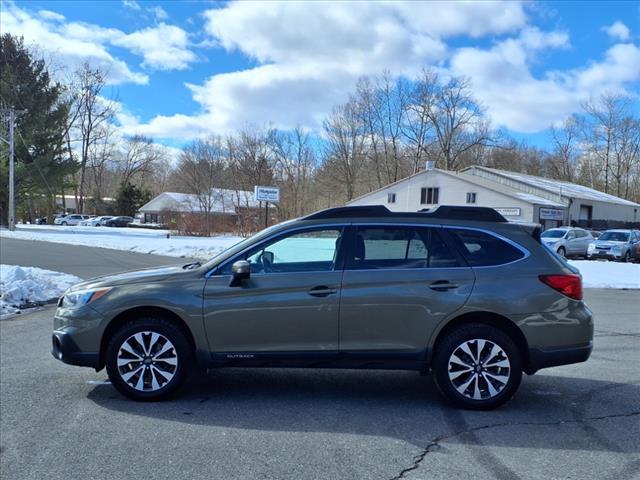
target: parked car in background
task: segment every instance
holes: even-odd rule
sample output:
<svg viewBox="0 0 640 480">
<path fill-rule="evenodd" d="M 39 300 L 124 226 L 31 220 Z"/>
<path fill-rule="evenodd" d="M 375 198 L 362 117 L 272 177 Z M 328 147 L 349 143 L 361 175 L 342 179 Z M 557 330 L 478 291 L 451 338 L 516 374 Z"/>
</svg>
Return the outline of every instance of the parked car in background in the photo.
<svg viewBox="0 0 640 480">
<path fill-rule="evenodd" d="M 592 353 L 593 315 L 582 300 L 582 281 L 579 271 L 540 244 L 538 226 L 513 224 L 489 208 L 441 206 L 428 212 L 392 212 L 383 206 L 333 208 L 273 226 L 217 255 L 209 262 L 145 270 L 85 281 L 67 290 L 59 301 L 54 321 L 52 355 L 65 363 L 107 370 L 112 386 L 132 400 L 160 400 L 173 394 L 193 371 L 216 367 L 322 367 L 403 369 L 433 373 L 435 383 L 444 397 L 457 406 L 474 409 L 492 409 L 509 400 L 518 388 L 524 371 L 529 375 L 542 368 L 586 361 Z"/>
<path fill-rule="evenodd" d="M 115 216 L 117 217 L 113 217 L 108 220 L 104 222 L 104 226 L 113 227 L 125 227 L 130 223 L 132 223 L 133 219 L 132 217 L 126 216 Z"/>
<path fill-rule="evenodd" d="M 592 259 L 603 259 L 627 262 L 640 259 L 640 231 L 619 229 L 606 231 L 594 242 L 589 245 L 587 254 L 587 258 Z"/>
<path fill-rule="evenodd" d="M 35 219 L 34 222 L 34 224 L 39 225 L 44 225 L 48 223 L 47 217 L 45 215 L 44 217 L 40 217 Z"/>
<path fill-rule="evenodd" d="M 115 217 L 111 216 L 97 216 L 81 222 L 80 223 L 81 226 L 103 226 L 105 222 Z"/>
<path fill-rule="evenodd" d="M 590 230 L 590 232 L 594 239 L 596 239 L 600 237 L 602 233 L 601 231 L 594 230 Z"/>
<path fill-rule="evenodd" d="M 77 214 L 72 214 L 62 217 L 56 218 L 53 223 L 57 225 L 67 226 L 67 225 L 71 226 L 75 226 L 79 225 L 81 221 L 87 220 L 90 218 L 89 215 Z"/>
<path fill-rule="evenodd" d="M 595 240 L 590 232 L 581 228 L 567 227 L 559 227 L 547 230 L 541 234 L 541 241 L 547 246 L 563 257 L 576 256 L 586 257 L 588 246 Z"/>
</svg>

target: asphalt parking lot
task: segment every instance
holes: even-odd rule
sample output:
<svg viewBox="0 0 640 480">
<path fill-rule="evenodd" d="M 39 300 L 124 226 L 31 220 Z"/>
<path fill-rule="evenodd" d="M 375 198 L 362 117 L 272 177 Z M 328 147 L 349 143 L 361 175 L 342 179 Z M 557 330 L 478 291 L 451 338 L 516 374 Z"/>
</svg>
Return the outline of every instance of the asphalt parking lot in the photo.
<svg viewBox="0 0 640 480">
<path fill-rule="evenodd" d="M 596 315 L 595 350 L 587 363 L 545 370 L 524 379 L 516 398 L 492 413 L 453 410 L 441 402 L 430 380 L 413 372 L 245 369 L 212 370 L 205 376 L 194 377 L 175 401 L 151 404 L 126 401 L 106 381 L 106 373 L 64 365 L 50 356 L 52 307 L 0 322 L 0 478 L 19 479 L 153 478 L 158 479 L 441 479 L 631 479 L 640 477 L 640 291 L 586 290 L 585 298 Z M 147 261 L 162 261 L 145 255 Z"/>
</svg>

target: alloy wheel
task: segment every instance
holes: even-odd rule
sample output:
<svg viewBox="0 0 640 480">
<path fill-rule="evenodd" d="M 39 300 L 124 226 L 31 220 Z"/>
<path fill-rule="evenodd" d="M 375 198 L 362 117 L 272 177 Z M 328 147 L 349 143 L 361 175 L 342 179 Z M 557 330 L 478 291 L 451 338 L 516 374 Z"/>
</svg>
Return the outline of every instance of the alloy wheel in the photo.
<svg viewBox="0 0 640 480">
<path fill-rule="evenodd" d="M 119 349 L 117 357 L 117 364 L 118 372 L 123 381 L 136 390 L 144 392 L 153 392 L 164 388 L 175 376 L 178 365 L 178 355 L 172 342 L 162 334 L 151 331 L 142 331 L 132 335 L 123 342 Z"/>
<path fill-rule="evenodd" d="M 450 382 L 457 391 L 466 398 L 474 400 L 484 400 L 496 397 L 508 384 L 511 372 L 511 364 L 507 355 L 501 347 L 492 341 L 484 339 L 470 339 L 459 345 L 450 356 L 448 362 L 448 374 Z"/>
</svg>

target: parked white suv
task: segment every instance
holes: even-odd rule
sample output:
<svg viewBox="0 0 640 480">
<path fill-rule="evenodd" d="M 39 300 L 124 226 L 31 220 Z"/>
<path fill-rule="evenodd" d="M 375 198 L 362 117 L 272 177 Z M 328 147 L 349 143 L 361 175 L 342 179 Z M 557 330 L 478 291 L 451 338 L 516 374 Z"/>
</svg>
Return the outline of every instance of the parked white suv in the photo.
<svg viewBox="0 0 640 480">
<path fill-rule="evenodd" d="M 54 219 L 54 224 L 58 225 L 67 226 L 65 225 L 73 226 L 77 226 L 82 221 L 87 220 L 91 217 L 88 215 L 75 214 L 71 214 L 66 216 Z"/>
</svg>

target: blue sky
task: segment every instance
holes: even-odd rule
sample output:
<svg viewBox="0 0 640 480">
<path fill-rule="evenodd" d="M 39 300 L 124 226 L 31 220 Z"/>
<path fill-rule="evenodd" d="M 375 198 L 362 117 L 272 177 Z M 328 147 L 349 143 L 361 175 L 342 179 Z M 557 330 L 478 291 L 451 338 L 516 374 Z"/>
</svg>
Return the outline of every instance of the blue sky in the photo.
<svg viewBox="0 0 640 480">
<path fill-rule="evenodd" d="M 168 145 L 178 146 L 198 135 L 227 132 L 251 124 L 290 128 L 299 125 L 316 130 L 333 105 L 345 100 L 359 76 L 379 74 L 384 68 L 412 78 L 424 66 L 433 66 L 446 75 L 464 75 L 470 77 L 476 97 L 483 103 L 494 125 L 538 145 L 545 145 L 547 127 L 578 111 L 580 103 L 605 92 L 623 91 L 631 95 L 640 94 L 640 7 L 638 2 L 407 2 L 384 3 L 296 2 L 208 2 L 114 1 L 54 1 L 2 2 L 1 31 L 25 36 L 26 42 L 57 61 L 62 75 L 86 60 L 109 70 L 113 90 L 120 104 L 119 121 L 123 134 L 145 133 Z"/>
</svg>

